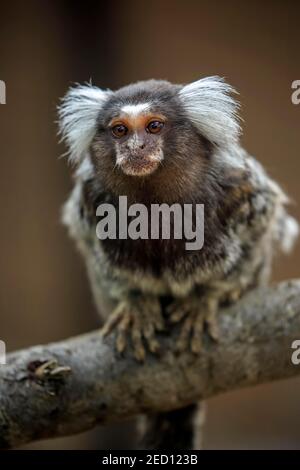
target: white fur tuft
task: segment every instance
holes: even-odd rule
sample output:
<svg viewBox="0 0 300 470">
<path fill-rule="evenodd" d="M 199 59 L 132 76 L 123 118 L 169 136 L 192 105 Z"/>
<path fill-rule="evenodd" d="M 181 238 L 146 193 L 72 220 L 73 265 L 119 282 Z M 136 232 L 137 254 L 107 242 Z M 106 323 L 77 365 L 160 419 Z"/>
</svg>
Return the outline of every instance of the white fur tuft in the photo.
<svg viewBox="0 0 300 470">
<path fill-rule="evenodd" d="M 102 90 L 91 85 L 80 85 L 70 89 L 64 98 L 58 112 L 59 118 L 59 127 L 62 138 L 67 144 L 69 157 L 72 162 L 77 162 L 81 161 L 89 147 L 96 132 L 97 118 L 101 109 L 111 92 Z"/>
<path fill-rule="evenodd" d="M 295 243 L 295 242 L 299 235 L 299 226 L 297 221 L 292 217 L 288 215 L 286 215 L 283 227 L 281 228 L 283 233 L 282 236 L 281 243 L 282 251 L 285 253 L 290 253 Z"/>
<path fill-rule="evenodd" d="M 236 142 L 239 138 L 240 128 L 238 115 L 239 103 L 230 95 L 237 92 L 220 77 L 215 76 L 205 78 L 184 86 L 180 91 L 179 95 L 190 119 L 205 137 L 210 141 L 220 146 L 226 146 Z"/>
</svg>

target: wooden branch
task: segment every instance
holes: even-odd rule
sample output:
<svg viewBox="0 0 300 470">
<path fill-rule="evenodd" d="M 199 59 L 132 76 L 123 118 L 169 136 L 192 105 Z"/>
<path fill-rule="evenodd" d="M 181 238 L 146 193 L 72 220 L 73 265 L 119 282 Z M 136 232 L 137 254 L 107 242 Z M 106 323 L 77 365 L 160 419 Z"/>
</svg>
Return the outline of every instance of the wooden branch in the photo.
<svg viewBox="0 0 300 470">
<path fill-rule="evenodd" d="M 68 435 L 84 431 L 98 424 L 124 419 L 141 413 L 172 410 L 221 393 L 239 388 L 294 376 L 300 373 L 300 367 L 291 363 L 292 341 L 300 338 L 300 279 L 282 283 L 276 286 L 257 290 L 249 294 L 235 305 L 221 311 L 219 318 L 221 337 L 219 343 L 213 343 L 208 337 L 204 337 L 204 349 L 200 358 L 188 353 L 177 356 L 172 352 L 176 328 L 168 335 L 161 335 L 163 353 L 158 359 L 150 354 L 143 366 L 132 358 L 129 351 L 122 359 L 116 355 L 112 343 L 113 338 L 104 341 L 97 331 L 54 344 L 33 347 L 7 355 L 7 365 L 0 367 L 0 448 L 11 448 L 34 440 Z"/>
</svg>

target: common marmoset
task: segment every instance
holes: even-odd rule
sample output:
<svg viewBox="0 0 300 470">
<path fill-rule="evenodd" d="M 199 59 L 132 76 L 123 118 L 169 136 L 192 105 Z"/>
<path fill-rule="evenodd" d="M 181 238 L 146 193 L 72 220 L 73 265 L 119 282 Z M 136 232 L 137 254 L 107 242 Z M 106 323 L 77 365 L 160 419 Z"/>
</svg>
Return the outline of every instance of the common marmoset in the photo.
<svg viewBox="0 0 300 470">
<path fill-rule="evenodd" d="M 287 197 L 277 184 L 268 176 L 260 164 L 243 149 L 239 142 L 240 129 L 237 103 L 233 96 L 235 90 L 218 77 L 208 77 L 183 86 L 157 80 L 139 82 L 114 91 L 105 91 L 91 85 L 72 87 L 63 100 L 59 112 L 61 133 L 69 149 L 70 161 L 76 165 L 74 190 L 64 208 L 64 221 L 77 243 L 86 263 L 95 299 L 101 314 L 106 320 L 103 330 L 104 336 L 116 329 L 116 348 L 122 353 L 130 342 L 136 359 L 144 360 L 147 347 L 153 354 L 160 349 L 155 332 L 172 327 L 172 323 L 182 323 L 175 348 L 182 351 L 189 347 L 196 354 L 200 354 L 204 328 L 212 339 L 218 339 L 216 316 L 219 305 L 237 299 L 248 290 L 267 282 L 276 245 L 286 251 L 290 249 L 298 230 L 297 222 L 286 212 Z M 120 195 L 126 195 L 129 203 L 139 202 L 149 206 L 154 203 L 204 204 L 205 217 L 204 230 L 204 244 L 201 250 L 189 251 L 185 250 L 185 241 L 172 238 L 168 240 L 132 239 L 99 240 L 96 235 L 96 210 L 99 204 L 107 202 L 117 206 Z M 166 312 L 162 313 L 162 299 L 168 299 Z"/>
</svg>

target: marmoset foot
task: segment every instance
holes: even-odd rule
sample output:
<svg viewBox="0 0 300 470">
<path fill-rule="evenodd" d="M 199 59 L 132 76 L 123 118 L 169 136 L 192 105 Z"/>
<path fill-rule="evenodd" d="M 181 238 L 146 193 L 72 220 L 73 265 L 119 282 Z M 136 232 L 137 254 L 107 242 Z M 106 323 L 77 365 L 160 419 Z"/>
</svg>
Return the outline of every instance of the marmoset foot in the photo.
<svg viewBox="0 0 300 470">
<path fill-rule="evenodd" d="M 110 315 L 101 331 L 104 337 L 114 331 L 117 331 L 116 342 L 116 348 L 119 353 L 125 352 L 130 338 L 134 356 L 139 361 L 144 361 L 146 353 L 146 348 L 153 353 L 158 353 L 160 346 L 155 336 L 157 331 L 162 331 L 164 328 L 164 324 L 159 301 L 157 298 L 150 296 L 142 296 L 122 301 Z"/>
<path fill-rule="evenodd" d="M 181 330 L 176 345 L 176 349 L 178 352 L 182 352 L 190 348 L 194 354 L 198 354 L 201 352 L 204 327 L 206 327 L 211 338 L 217 341 L 219 337 L 217 318 L 218 300 L 215 298 L 202 299 L 196 296 L 190 298 L 178 299 L 169 306 L 168 311 L 171 323 L 175 323 L 182 322 Z"/>
</svg>

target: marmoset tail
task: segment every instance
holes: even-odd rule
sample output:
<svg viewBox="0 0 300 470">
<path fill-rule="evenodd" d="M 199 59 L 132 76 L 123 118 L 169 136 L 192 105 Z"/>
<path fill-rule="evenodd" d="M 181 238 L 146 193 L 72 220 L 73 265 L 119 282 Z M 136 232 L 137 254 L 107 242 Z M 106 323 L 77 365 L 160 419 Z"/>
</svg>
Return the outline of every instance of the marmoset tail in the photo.
<svg viewBox="0 0 300 470">
<path fill-rule="evenodd" d="M 200 354 L 203 335 L 213 342 L 219 340 L 216 316 L 220 305 L 237 299 L 247 291 L 268 281 L 273 257 L 277 248 L 288 251 L 298 233 L 298 223 L 285 211 L 289 199 L 280 188 L 266 173 L 260 164 L 241 147 L 239 139 L 240 131 L 237 102 L 234 98 L 234 89 L 218 77 L 208 77 L 186 85 L 175 85 L 165 81 L 150 80 L 129 85 L 116 91 L 104 90 L 88 85 L 71 88 L 64 99 L 59 111 L 61 133 L 68 147 L 70 161 L 76 166 L 74 190 L 64 208 L 63 219 L 84 257 L 98 310 L 105 322 L 101 333 L 106 337 L 115 332 L 116 348 L 120 355 L 133 353 L 137 360 L 143 361 L 147 354 L 155 354 L 160 348 L 158 331 L 171 329 L 175 323 L 181 325 L 175 347 L 179 353 L 189 349 L 195 354 Z M 190 205 L 194 216 L 197 204 L 204 204 L 204 243 L 200 250 L 186 250 L 186 237 L 178 238 L 172 232 L 169 239 L 145 237 L 110 237 L 99 239 L 96 230 L 99 219 L 96 212 L 99 205 L 109 204 L 118 210 L 120 196 L 126 196 L 128 205 L 142 204 L 151 211 L 152 205 Z M 192 423 L 190 407 L 185 421 L 179 411 L 153 418 L 154 425 L 158 423 L 160 435 L 156 448 L 171 444 L 166 437 L 173 435 L 173 448 L 180 448 L 179 442 L 184 442 L 185 448 L 191 447 L 181 435 Z M 171 227 L 176 223 L 174 211 Z"/>
</svg>

